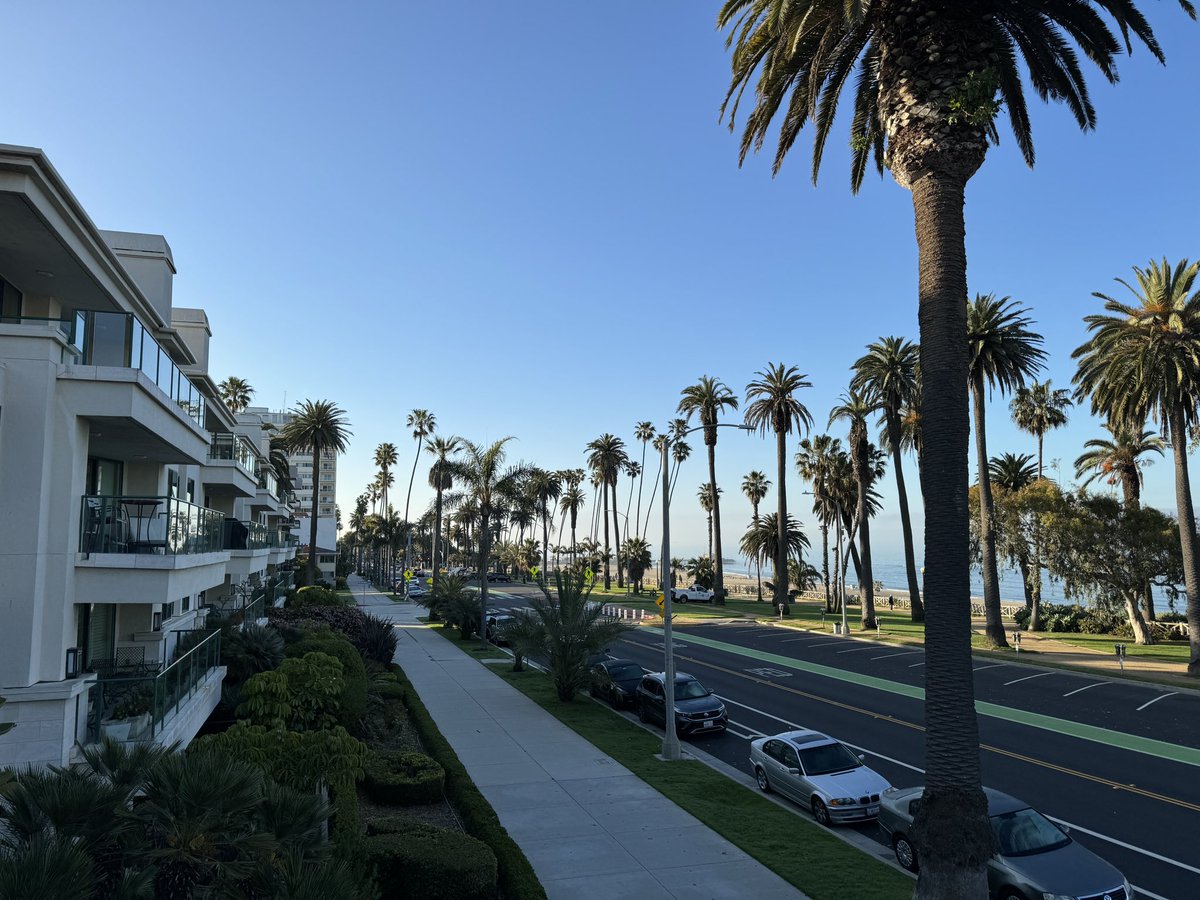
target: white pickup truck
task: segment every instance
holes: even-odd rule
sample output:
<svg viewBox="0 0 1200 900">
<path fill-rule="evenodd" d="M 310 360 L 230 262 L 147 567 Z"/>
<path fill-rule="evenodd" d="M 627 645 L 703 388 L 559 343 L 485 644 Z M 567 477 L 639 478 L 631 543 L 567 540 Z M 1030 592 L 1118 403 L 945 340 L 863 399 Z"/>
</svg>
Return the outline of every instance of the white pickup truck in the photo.
<svg viewBox="0 0 1200 900">
<path fill-rule="evenodd" d="M 672 600 L 679 603 L 692 602 L 712 602 L 714 596 L 713 592 L 703 588 L 698 584 L 694 584 L 689 588 L 676 588 L 672 589 Z"/>
</svg>

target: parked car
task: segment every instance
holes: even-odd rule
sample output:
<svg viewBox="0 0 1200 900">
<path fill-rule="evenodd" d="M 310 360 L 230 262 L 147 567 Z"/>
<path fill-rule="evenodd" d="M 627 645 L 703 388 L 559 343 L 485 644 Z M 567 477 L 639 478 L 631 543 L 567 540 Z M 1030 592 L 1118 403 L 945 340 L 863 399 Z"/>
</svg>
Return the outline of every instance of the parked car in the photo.
<svg viewBox="0 0 1200 900">
<path fill-rule="evenodd" d="M 685 736 L 704 731 L 724 730 L 729 722 L 725 705 L 693 676 L 677 671 L 674 686 L 674 724 L 678 735 Z M 636 689 L 636 701 L 639 718 L 643 723 L 652 720 L 660 722 L 666 727 L 665 694 L 665 673 L 650 673 L 643 676 Z"/>
<path fill-rule="evenodd" d="M 592 697 L 603 697 L 615 708 L 634 705 L 638 685 L 645 673 L 640 665 L 628 659 L 606 659 L 592 666 L 589 671 L 589 691 Z"/>
<path fill-rule="evenodd" d="M 1058 826 L 1023 801 L 989 788 L 984 788 L 992 829 L 997 841 L 998 853 L 990 858 L 987 865 L 989 896 L 1001 900 L 1030 897 L 1092 897 L 1113 900 L 1132 900 L 1135 892 L 1120 871 L 1072 839 L 1067 828 Z M 923 792 L 923 786 L 891 789 L 884 792 L 878 822 L 903 867 L 915 872 L 919 869 L 918 850 L 911 841 L 910 832 Z"/>
<path fill-rule="evenodd" d="M 507 645 L 508 641 L 505 633 L 505 629 L 516 620 L 514 616 L 507 614 L 489 615 L 486 620 L 487 640 L 498 645 L 502 644 Z"/>
<path fill-rule="evenodd" d="M 430 587 L 422 581 L 414 580 L 407 582 L 407 595 L 410 597 L 421 597 L 428 596 L 430 592 Z"/>
<path fill-rule="evenodd" d="M 508 574 L 501 572 L 488 572 L 486 577 L 489 583 L 496 582 L 509 583 L 511 579 Z"/>
<path fill-rule="evenodd" d="M 714 596 L 714 592 L 706 589 L 698 584 L 694 584 L 689 588 L 672 588 L 672 601 L 682 603 L 691 601 L 696 602 L 712 602 Z"/>
<path fill-rule="evenodd" d="M 818 823 L 827 826 L 834 824 L 874 819 L 879 815 L 882 792 L 891 787 L 889 782 L 864 764 L 863 759 L 838 741 L 822 733 L 803 729 L 757 739 L 751 742 L 750 763 L 760 789 L 766 792 L 775 791 L 808 808 Z"/>
</svg>

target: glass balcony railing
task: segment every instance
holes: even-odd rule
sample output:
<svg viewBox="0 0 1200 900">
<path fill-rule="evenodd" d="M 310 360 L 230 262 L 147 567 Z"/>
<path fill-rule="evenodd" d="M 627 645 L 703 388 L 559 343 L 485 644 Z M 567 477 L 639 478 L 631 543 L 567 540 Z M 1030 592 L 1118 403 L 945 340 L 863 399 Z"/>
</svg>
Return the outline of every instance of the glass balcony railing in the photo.
<svg viewBox="0 0 1200 900">
<path fill-rule="evenodd" d="M 153 741 L 164 725 L 195 692 L 197 688 L 220 663 L 220 631 L 213 631 L 156 674 L 111 674 L 101 673 L 90 690 L 88 722 L 88 739 L 92 744 L 104 737 L 123 742 Z M 195 632 L 180 632 L 180 640 Z"/>
<path fill-rule="evenodd" d="M 223 549 L 224 514 L 174 497 L 156 496 L 83 496 L 80 524 L 80 551 L 86 553 L 119 553 L 176 555 L 215 552 Z"/>
<path fill-rule="evenodd" d="M 69 343 L 73 341 L 73 321 L 59 318 L 34 317 L 29 316 L 0 316 L 0 325 L 25 325 L 47 327 L 52 327 L 59 333 L 61 337 Z M 74 348 L 67 355 L 72 358 Z"/>
<path fill-rule="evenodd" d="M 71 344 L 75 362 L 85 365 L 105 366 L 140 370 L 197 425 L 203 427 L 205 416 L 205 399 L 196 386 L 187 378 L 157 341 L 133 314 L 84 310 L 79 310 L 64 324 L 69 326 L 68 339 Z"/>
<path fill-rule="evenodd" d="M 251 441 L 242 435 L 224 434 L 213 434 L 208 455 L 209 459 L 232 460 L 237 462 L 239 466 L 252 476 L 258 474 L 258 456 Z"/>
<path fill-rule="evenodd" d="M 223 549 L 232 550 L 255 550 L 266 549 L 269 545 L 270 532 L 266 526 L 255 522 L 244 522 L 231 518 L 226 518 L 224 522 Z"/>
<path fill-rule="evenodd" d="M 274 499 L 280 500 L 279 483 L 274 470 L 264 466 L 259 469 L 258 484 L 259 489 L 267 491 Z"/>
</svg>

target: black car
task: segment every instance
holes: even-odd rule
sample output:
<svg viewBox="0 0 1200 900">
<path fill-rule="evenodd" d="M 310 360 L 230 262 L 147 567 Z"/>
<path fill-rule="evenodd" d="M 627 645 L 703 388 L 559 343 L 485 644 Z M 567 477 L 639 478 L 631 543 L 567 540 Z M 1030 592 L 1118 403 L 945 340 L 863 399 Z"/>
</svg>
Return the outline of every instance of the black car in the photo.
<svg viewBox="0 0 1200 900">
<path fill-rule="evenodd" d="M 488 572 L 486 577 L 488 582 L 499 582 L 508 583 L 511 579 L 506 573 L 498 572 Z"/>
<path fill-rule="evenodd" d="M 508 640 L 504 630 L 516 620 L 514 616 L 506 614 L 497 614 L 488 616 L 486 622 L 487 631 L 486 636 L 487 640 L 498 645 L 507 644 Z"/>
<path fill-rule="evenodd" d="M 615 709 L 625 706 L 634 707 L 637 687 L 644 674 L 642 667 L 633 661 L 624 659 L 607 659 L 592 666 L 589 672 L 589 691 L 592 697 L 604 697 Z"/>
<path fill-rule="evenodd" d="M 681 737 L 702 732 L 724 730 L 729 722 L 724 704 L 695 678 L 685 673 L 677 672 L 674 685 L 674 716 L 676 731 Z M 636 699 L 639 718 L 642 722 L 653 720 L 665 723 L 665 673 L 650 673 L 643 676 L 636 689 Z"/>
</svg>

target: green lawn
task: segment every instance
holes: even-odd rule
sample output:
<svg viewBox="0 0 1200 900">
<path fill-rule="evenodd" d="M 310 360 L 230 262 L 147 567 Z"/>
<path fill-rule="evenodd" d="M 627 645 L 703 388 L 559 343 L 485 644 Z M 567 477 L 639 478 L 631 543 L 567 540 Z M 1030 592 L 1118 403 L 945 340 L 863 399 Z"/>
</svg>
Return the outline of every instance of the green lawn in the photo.
<svg viewBox="0 0 1200 900">
<path fill-rule="evenodd" d="M 863 854 L 812 822 L 807 816 L 779 806 L 756 792 L 731 780 L 698 761 L 666 763 L 654 758 L 661 748 L 661 738 L 613 713 L 608 707 L 581 697 L 571 703 L 558 702 L 550 677 L 532 670 L 514 674 L 509 666 L 491 666 L 493 671 L 664 795 L 815 900 L 839 900 L 846 897 L 847 873 L 853 873 L 854 896 L 863 900 L 907 900 L 913 893 L 913 880 L 890 867 Z M 473 641 L 463 647 L 455 632 L 440 631 L 444 637 L 464 649 L 472 649 Z"/>
<path fill-rule="evenodd" d="M 1116 638 L 1110 635 L 1072 634 L 1042 632 L 1043 637 L 1089 650 L 1101 651 L 1115 659 L 1114 643 L 1125 643 L 1127 656 L 1185 665 L 1189 658 L 1189 645 L 1187 641 L 1166 641 L 1148 646 L 1140 646 L 1127 639 Z"/>
</svg>

